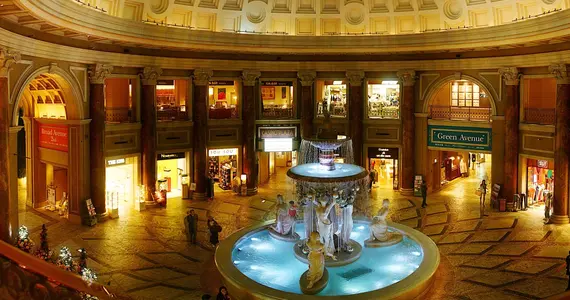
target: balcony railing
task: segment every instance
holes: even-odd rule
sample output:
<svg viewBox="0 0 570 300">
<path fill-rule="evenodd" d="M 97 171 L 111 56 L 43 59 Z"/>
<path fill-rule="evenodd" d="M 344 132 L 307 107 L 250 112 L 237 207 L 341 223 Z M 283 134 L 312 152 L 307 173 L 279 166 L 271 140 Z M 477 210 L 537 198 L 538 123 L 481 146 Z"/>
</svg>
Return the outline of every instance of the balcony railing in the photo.
<svg viewBox="0 0 570 300">
<path fill-rule="evenodd" d="M 106 119 L 106 122 L 113 123 L 127 123 L 134 122 L 133 111 L 129 108 L 105 108 Z"/>
<path fill-rule="evenodd" d="M 487 122 L 490 120 L 491 112 L 491 108 L 469 107 L 462 107 L 440 106 L 430 106 L 429 117 L 432 119 L 450 120 L 473 121 L 480 121 Z"/>
<path fill-rule="evenodd" d="M 289 119 L 293 117 L 293 109 L 291 108 L 284 108 L 280 106 L 279 107 L 265 106 L 263 108 L 262 116 L 263 118 L 274 119 Z"/>
<path fill-rule="evenodd" d="M 530 108 L 525 108 L 524 111 L 525 115 L 524 120 L 525 123 L 533 124 L 548 125 L 553 125 L 555 122 L 555 109 Z"/>
<path fill-rule="evenodd" d="M 96 283 L 89 285 L 78 275 L 62 269 L 53 264 L 46 262 L 15 247 L 3 241 L 0 241 L 0 270 L 1 274 L 0 287 L 0 299 L 14 300 L 19 299 L 43 299 L 48 300 L 63 299 L 82 300 L 80 293 L 85 293 L 100 299 L 130 299 L 127 297 L 110 293 L 106 287 Z"/>
<path fill-rule="evenodd" d="M 399 107 L 395 106 L 390 106 L 392 107 L 369 107 L 369 117 L 373 119 L 399 119 Z"/>
<path fill-rule="evenodd" d="M 187 120 L 188 118 L 188 114 L 186 111 L 182 111 L 180 107 L 159 107 L 157 110 L 157 119 L 160 121 L 168 121 L 183 120 Z"/>
</svg>

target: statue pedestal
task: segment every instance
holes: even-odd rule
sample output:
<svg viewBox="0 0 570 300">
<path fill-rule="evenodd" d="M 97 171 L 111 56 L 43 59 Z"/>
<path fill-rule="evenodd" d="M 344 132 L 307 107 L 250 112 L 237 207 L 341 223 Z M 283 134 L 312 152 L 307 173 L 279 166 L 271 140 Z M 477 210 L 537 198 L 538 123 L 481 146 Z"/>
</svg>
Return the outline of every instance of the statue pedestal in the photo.
<svg viewBox="0 0 570 300">
<path fill-rule="evenodd" d="M 370 239 L 370 238 L 364 241 L 364 243 L 365 247 L 376 248 L 389 246 L 394 245 L 402 241 L 403 239 L 403 235 L 399 233 L 395 232 L 388 232 L 389 236 L 390 235 L 388 239 L 384 241 L 379 241 L 375 239 Z"/>
<path fill-rule="evenodd" d="M 307 276 L 308 270 L 303 273 L 299 280 L 300 287 L 301 291 L 305 294 L 312 295 L 314 295 L 320 292 L 327 286 L 329 278 L 328 270 L 325 267 L 322 278 L 314 284 L 312 288 L 308 289 L 307 286 L 308 285 Z"/>
<path fill-rule="evenodd" d="M 325 256 L 325 267 L 336 267 L 350 264 L 357 260 L 361 255 L 362 250 L 362 246 L 357 242 L 351 239 L 350 244 L 354 250 L 350 253 L 346 252 L 342 250 L 334 253 L 337 259 L 336 261 L 329 257 Z M 294 253 L 296 258 L 301 261 L 308 264 L 307 254 L 303 254 L 302 247 L 299 247 L 299 244 L 304 245 L 305 243 L 305 239 L 299 243 L 295 244 L 294 249 Z"/>
<path fill-rule="evenodd" d="M 274 238 L 282 241 L 291 242 L 295 242 L 299 240 L 300 238 L 300 236 L 295 232 L 292 234 L 283 235 L 275 231 L 273 228 L 269 227 L 268 226 L 268 231 L 270 235 Z"/>
</svg>

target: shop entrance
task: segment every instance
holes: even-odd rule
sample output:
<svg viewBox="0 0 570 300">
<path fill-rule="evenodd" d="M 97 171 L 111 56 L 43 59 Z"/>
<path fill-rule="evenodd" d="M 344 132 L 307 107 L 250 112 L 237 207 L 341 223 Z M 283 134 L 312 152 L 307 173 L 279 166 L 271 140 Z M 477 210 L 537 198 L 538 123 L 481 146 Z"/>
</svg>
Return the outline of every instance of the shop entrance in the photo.
<svg viewBox="0 0 570 300">
<path fill-rule="evenodd" d="M 368 147 L 368 164 L 369 170 L 372 174 L 374 181 L 373 188 L 393 189 L 397 190 L 399 186 L 399 148 Z"/>
<path fill-rule="evenodd" d="M 209 149 L 208 173 L 209 177 L 213 180 L 214 192 L 219 192 L 231 190 L 237 193 L 239 192 L 239 188 L 241 183 L 240 174 L 238 174 L 238 148 L 229 148 L 227 149 Z"/>
<path fill-rule="evenodd" d="M 40 162 L 39 167 L 39 174 L 38 179 L 41 190 L 47 190 L 38 201 L 39 203 L 43 203 L 47 210 L 57 212 L 63 217 L 67 217 L 69 205 L 67 190 L 68 192 L 68 175 L 67 168 L 46 162 Z"/>
<path fill-rule="evenodd" d="M 259 157 L 259 184 L 264 184 L 268 182 L 273 175 L 280 177 L 285 178 L 288 170 L 292 167 L 297 165 L 298 151 L 284 151 L 282 152 L 260 152 Z"/>
<path fill-rule="evenodd" d="M 527 165 L 526 172 L 526 179 L 527 177 L 526 188 L 527 202 L 529 206 L 536 205 L 540 205 L 544 203 L 550 193 L 553 193 L 554 189 L 554 161 L 549 160 L 531 159 L 529 158 L 525 160 Z"/>
<path fill-rule="evenodd" d="M 135 192 L 138 181 L 138 173 L 135 171 L 138 170 L 138 157 L 128 157 L 124 158 L 107 159 L 106 176 L 106 207 L 111 217 L 122 215 L 127 213 L 133 208 L 133 204 L 136 197 Z"/>
<path fill-rule="evenodd" d="M 166 190 L 167 194 L 167 198 L 176 197 L 183 197 L 183 189 L 187 188 L 187 153 L 185 152 L 176 152 L 172 153 L 164 153 L 158 154 L 157 161 L 157 175 L 159 187 L 159 190 Z"/>
</svg>

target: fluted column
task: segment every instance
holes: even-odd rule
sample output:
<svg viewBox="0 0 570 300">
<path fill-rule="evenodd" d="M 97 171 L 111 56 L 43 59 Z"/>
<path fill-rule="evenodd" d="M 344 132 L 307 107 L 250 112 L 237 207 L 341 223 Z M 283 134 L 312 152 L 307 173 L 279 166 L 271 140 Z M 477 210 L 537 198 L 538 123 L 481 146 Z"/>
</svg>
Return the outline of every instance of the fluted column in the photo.
<svg viewBox="0 0 570 300">
<path fill-rule="evenodd" d="M 362 82 L 365 75 L 364 71 L 347 71 L 346 76 L 349 82 L 349 130 L 353 148 L 354 164 L 363 166 L 363 162 L 362 158 L 363 154 L 363 91 Z"/>
<path fill-rule="evenodd" d="M 519 145 L 519 117 L 520 113 L 519 108 L 519 81 L 520 75 L 518 69 L 513 67 L 498 69 L 503 79 L 505 86 L 504 112 L 505 118 L 505 136 L 504 141 L 505 145 L 504 166 L 504 184 L 502 196 L 506 199 L 510 201 L 517 192 L 518 188 L 518 167 Z"/>
<path fill-rule="evenodd" d="M 142 155 L 142 182 L 145 186 L 147 191 L 146 200 L 151 201 L 156 190 L 157 178 L 157 169 L 156 165 L 157 153 L 157 141 L 156 132 L 157 118 L 156 91 L 157 79 L 162 73 L 161 68 L 145 67 L 140 75 L 142 84 L 141 95 L 141 120 L 142 124 L 141 131 Z"/>
<path fill-rule="evenodd" d="M 397 75 L 402 85 L 403 85 L 400 109 L 402 124 L 402 158 L 401 156 L 402 169 L 400 190 L 402 194 L 409 195 L 413 194 L 414 166 L 414 135 L 415 129 L 414 102 L 414 89 L 416 77 L 415 71 L 411 70 L 398 71 Z"/>
<path fill-rule="evenodd" d="M 196 200 L 201 200 L 205 198 L 206 194 L 206 183 L 207 147 L 207 114 L 208 96 L 209 98 L 208 87 L 209 81 L 213 74 L 213 70 L 196 69 L 193 74 L 194 78 L 193 112 L 194 121 L 193 144 L 194 166 L 194 181 L 196 184 L 196 188 L 193 194 L 192 198 Z"/>
<path fill-rule="evenodd" d="M 253 195 L 257 194 L 258 182 L 258 163 L 257 159 L 255 139 L 256 101 L 257 81 L 261 74 L 259 71 L 247 70 L 242 72 L 243 86 L 243 95 L 242 99 L 243 103 L 243 114 L 242 141 L 243 145 L 242 152 L 242 172 L 247 175 L 247 195 Z"/>
<path fill-rule="evenodd" d="M 303 138 L 307 137 L 311 137 L 314 135 L 313 130 L 313 122 L 315 110 L 314 109 L 314 93 L 313 89 L 314 81 L 316 77 L 316 71 L 299 71 L 297 74 L 301 84 L 301 103 L 300 107 L 301 111 L 301 135 Z"/>
<path fill-rule="evenodd" d="M 570 143 L 570 79 L 568 72 L 568 66 L 561 64 L 556 64 L 549 67 L 550 72 L 554 74 L 557 80 L 556 116 L 555 139 L 555 159 L 554 182 L 554 192 L 553 215 L 550 222 L 557 224 L 565 224 L 569 223 L 568 211 L 569 191 Z"/>
<path fill-rule="evenodd" d="M 103 216 L 106 212 L 106 174 L 105 151 L 105 99 L 104 86 L 105 78 L 111 74 L 113 67 L 109 65 L 98 64 L 90 67 L 89 71 L 90 81 L 90 98 L 89 103 L 90 115 L 91 121 L 89 125 L 90 131 L 90 197 L 98 215 Z"/>
<path fill-rule="evenodd" d="M 5 48 L 0 48 L 0 238 L 6 242 L 10 242 L 18 227 L 18 206 L 17 197 L 10 197 L 10 180 L 17 180 L 17 176 L 11 179 L 10 172 L 9 138 L 10 136 L 10 121 L 9 88 L 8 79 L 9 73 L 15 63 L 20 60 L 20 54 L 9 50 Z"/>
</svg>

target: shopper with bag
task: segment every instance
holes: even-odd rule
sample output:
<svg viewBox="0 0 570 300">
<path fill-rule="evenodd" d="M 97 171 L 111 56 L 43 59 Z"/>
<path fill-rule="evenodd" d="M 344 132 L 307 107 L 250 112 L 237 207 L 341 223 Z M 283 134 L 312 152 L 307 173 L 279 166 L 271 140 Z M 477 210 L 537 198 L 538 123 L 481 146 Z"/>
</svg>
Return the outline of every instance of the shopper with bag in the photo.
<svg viewBox="0 0 570 300">
<path fill-rule="evenodd" d="M 487 190 L 487 186 L 485 180 L 482 180 L 481 184 L 480 185 L 476 191 L 476 196 L 477 194 L 480 198 L 481 218 L 484 214 L 485 204 L 485 199 Z"/>
<path fill-rule="evenodd" d="M 222 227 L 216 222 L 212 216 L 208 216 L 208 223 L 207 221 L 208 228 L 210 232 L 210 242 L 215 248 L 219 242 L 219 238 L 218 234 L 222 231 Z"/>
</svg>

